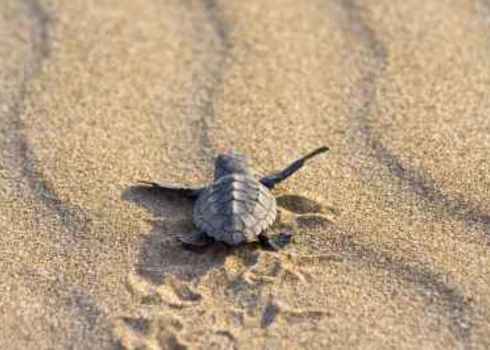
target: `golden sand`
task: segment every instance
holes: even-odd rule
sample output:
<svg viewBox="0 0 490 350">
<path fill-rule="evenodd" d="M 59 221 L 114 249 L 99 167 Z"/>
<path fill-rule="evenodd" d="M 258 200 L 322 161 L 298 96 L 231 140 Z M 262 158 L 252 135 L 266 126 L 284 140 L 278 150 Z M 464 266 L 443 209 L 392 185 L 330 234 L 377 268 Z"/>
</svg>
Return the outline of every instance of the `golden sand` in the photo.
<svg viewBox="0 0 490 350">
<path fill-rule="evenodd" d="M 0 5 L 0 194 L 0 349 L 486 349 L 490 347 L 490 128 L 488 86 L 490 79 L 490 4 L 483 0 L 378 1 L 212 0 L 3 0 Z M 278 227 L 292 227 L 296 233 L 293 243 L 281 252 L 264 251 L 252 246 L 229 249 L 217 244 L 200 253 L 183 250 L 174 235 L 191 230 L 191 203 L 183 198 L 159 196 L 132 186 L 138 179 L 195 184 L 210 182 L 214 155 L 231 147 L 249 155 L 260 174 L 279 169 L 297 157 L 325 143 L 333 150 L 327 156 L 319 158 L 274 191 L 283 209 Z"/>
</svg>

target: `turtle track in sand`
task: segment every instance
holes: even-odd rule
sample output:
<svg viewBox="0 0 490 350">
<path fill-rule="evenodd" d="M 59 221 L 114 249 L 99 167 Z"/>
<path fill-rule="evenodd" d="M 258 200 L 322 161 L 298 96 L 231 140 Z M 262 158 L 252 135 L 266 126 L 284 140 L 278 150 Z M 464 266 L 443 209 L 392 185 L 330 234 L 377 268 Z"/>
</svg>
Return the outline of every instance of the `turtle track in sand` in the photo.
<svg viewBox="0 0 490 350">
<path fill-rule="evenodd" d="M 220 10 L 215 0 L 203 0 L 199 2 L 199 7 L 206 22 L 206 27 L 201 23 L 193 23 L 195 31 L 194 36 L 192 39 L 196 44 L 204 42 L 207 43 L 207 49 L 199 60 L 193 73 L 193 90 L 191 94 L 190 109 L 190 113 L 196 115 L 192 117 L 189 130 L 194 139 L 198 140 L 198 154 L 201 159 L 211 165 L 216 154 L 215 146 L 212 141 L 210 133 L 216 122 L 216 118 L 214 104 L 214 100 L 218 91 L 222 84 L 226 67 L 230 43 L 228 35 L 229 30 L 228 25 L 220 13 Z"/>
<path fill-rule="evenodd" d="M 24 100 L 31 80 L 41 73 L 43 64 L 49 57 L 51 50 L 51 43 L 49 31 L 50 17 L 37 0 L 24 0 L 31 23 L 29 40 L 30 50 L 28 61 L 26 62 L 22 80 L 17 94 L 6 118 L 9 126 L 8 133 L 10 134 L 9 141 L 6 147 L 10 154 L 7 161 L 10 168 L 16 172 L 11 177 L 19 182 L 15 186 L 20 194 L 27 193 L 34 198 L 40 205 L 48 210 L 61 224 L 65 226 L 72 236 L 69 240 L 69 244 L 73 244 L 77 237 L 84 234 L 88 220 L 87 216 L 81 208 L 62 201 L 39 169 L 39 163 L 29 141 L 24 134 L 24 122 L 21 116 L 24 111 Z"/>
<path fill-rule="evenodd" d="M 387 65 L 388 53 L 386 48 L 382 41 L 363 19 L 361 6 L 356 0 L 349 0 L 339 2 L 346 12 L 348 21 L 354 29 L 353 33 L 372 55 L 372 64 L 366 67 L 365 74 L 358 83 L 357 98 L 363 101 L 360 108 L 353 111 L 353 135 L 362 137 L 360 141 L 353 140 L 357 150 L 362 153 L 365 146 L 373 153 L 368 156 L 374 157 L 380 165 L 386 168 L 392 176 L 398 179 L 404 187 L 416 194 L 426 206 L 436 207 L 442 213 L 462 221 L 467 225 L 475 226 L 485 233 L 486 240 L 490 240 L 490 214 L 484 211 L 476 205 L 463 198 L 454 198 L 443 192 L 435 181 L 422 169 L 418 169 L 404 165 L 399 156 L 391 152 L 379 139 L 376 131 L 369 123 L 372 108 L 376 103 L 376 96 L 377 82 L 383 75 Z M 370 172 L 379 172 L 379 169 L 371 168 Z"/>
<path fill-rule="evenodd" d="M 24 133 L 25 124 L 22 118 L 25 100 L 31 82 L 41 73 L 43 65 L 50 57 L 51 49 L 50 27 L 51 21 L 51 16 L 37 0 L 22 0 L 29 26 L 27 43 L 28 49 L 25 62 L 22 62 L 24 67 L 16 95 L 12 97 L 11 105 L 5 115 L 6 151 L 6 155 L 2 160 L 8 165 L 7 169 L 10 174 L 11 187 L 15 190 L 14 194 L 27 203 L 33 201 L 39 208 L 32 220 L 41 226 L 47 226 L 51 224 L 50 218 L 54 218 L 55 226 L 62 232 L 59 244 L 59 250 L 61 254 L 71 254 L 77 246 L 78 239 L 86 232 L 87 218 L 83 209 L 62 201 L 42 173 L 37 159 L 30 143 Z M 32 276 L 32 280 L 39 280 L 41 284 L 48 283 L 50 287 L 62 291 L 60 295 L 51 295 L 52 299 L 65 306 L 63 313 L 69 316 L 70 334 L 65 334 L 67 343 L 62 343 L 68 346 L 75 346 L 83 340 L 94 344 L 103 339 L 110 341 L 112 337 L 108 324 L 95 301 L 86 291 L 71 286 L 61 278 L 53 281 L 46 279 L 34 270 L 25 273 Z M 30 290 L 42 289 L 40 285 L 31 286 Z M 94 322 L 98 322 L 100 329 L 94 329 Z M 106 334 L 100 339 L 102 333 Z"/>
<path fill-rule="evenodd" d="M 403 186 L 400 191 L 407 188 L 418 196 L 424 204 L 437 207 L 440 212 L 463 221 L 469 225 L 475 225 L 487 234 L 490 234 L 490 216 L 476 207 L 463 200 L 451 198 L 440 190 L 435 182 L 421 169 L 410 168 L 402 164 L 398 156 L 390 151 L 377 137 L 377 131 L 368 123 L 372 108 L 376 102 L 376 95 L 377 83 L 384 73 L 388 62 L 388 52 L 382 41 L 363 19 L 361 4 L 355 0 L 339 1 L 346 14 L 347 22 L 351 24 L 350 31 L 366 48 L 371 54 L 371 63 L 365 66 L 365 73 L 357 84 L 356 99 L 361 100 L 360 107 L 353 111 L 353 135 L 361 140 L 352 140 L 358 152 L 365 153 L 364 148 L 368 148 L 368 157 L 374 157 L 379 165 L 387 169 L 391 175 L 399 180 Z M 472 319 L 473 312 L 471 305 L 466 300 L 462 292 L 447 285 L 431 271 L 423 268 L 412 268 L 409 264 L 386 257 L 382 257 L 377 253 L 367 248 L 363 248 L 353 241 L 349 240 L 341 244 L 349 251 L 354 253 L 355 259 L 350 261 L 364 261 L 397 276 L 413 285 L 439 297 L 443 311 L 451 322 L 451 330 L 464 348 L 471 348 Z M 367 172 L 378 172 L 382 170 L 371 167 Z"/>
</svg>

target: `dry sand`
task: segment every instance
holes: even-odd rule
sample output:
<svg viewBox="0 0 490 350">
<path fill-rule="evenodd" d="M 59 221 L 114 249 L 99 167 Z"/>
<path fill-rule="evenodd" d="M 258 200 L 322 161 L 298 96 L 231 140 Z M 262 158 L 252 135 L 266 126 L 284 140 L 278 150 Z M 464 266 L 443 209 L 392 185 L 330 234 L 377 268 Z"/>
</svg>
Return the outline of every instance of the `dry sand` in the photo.
<svg viewBox="0 0 490 350">
<path fill-rule="evenodd" d="M 368 0 L 246 0 L 3 0 L 0 4 L 0 196 L 0 349 L 490 349 L 490 97 L 490 2 L 486 0 L 438 0 L 416 1 Z M 325 143 L 333 150 L 274 191 L 283 207 L 281 222 L 291 217 L 296 234 L 293 244 L 277 254 L 247 246 L 232 250 L 216 245 L 199 254 L 182 249 L 174 235 L 191 230 L 191 202 L 177 197 L 164 197 L 130 186 L 139 179 L 197 184 L 209 182 L 215 154 L 230 147 L 249 154 L 262 174 L 278 169 L 305 152 Z"/>
</svg>

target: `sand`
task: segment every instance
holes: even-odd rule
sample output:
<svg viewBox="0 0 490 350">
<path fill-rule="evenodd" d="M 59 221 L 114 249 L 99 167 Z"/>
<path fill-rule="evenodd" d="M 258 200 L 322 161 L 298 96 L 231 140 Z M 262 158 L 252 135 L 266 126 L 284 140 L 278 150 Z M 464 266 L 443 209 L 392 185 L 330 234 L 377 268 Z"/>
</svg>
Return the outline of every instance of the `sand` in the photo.
<svg viewBox="0 0 490 350">
<path fill-rule="evenodd" d="M 0 5 L 0 216 L 0 349 L 490 349 L 490 101 L 487 90 L 490 79 L 490 2 L 483 0 L 380 1 L 212 0 L 3 0 Z M 253 245 L 230 249 L 218 244 L 199 252 L 184 250 L 175 235 L 191 231 L 191 201 L 175 196 L 165 196 L 133 186 L 138 179 L 203 185 L 211 180 L 214 155 L 233 148 L 249 155 L 259 174 L 275 171 L 306 152 L 325 143 L 331 150 L 273 191 L 283 209 L 274 230 L 292 229 L 296 234 L 292 243 L 280 252 L 265 251 Z"/>
</svg>

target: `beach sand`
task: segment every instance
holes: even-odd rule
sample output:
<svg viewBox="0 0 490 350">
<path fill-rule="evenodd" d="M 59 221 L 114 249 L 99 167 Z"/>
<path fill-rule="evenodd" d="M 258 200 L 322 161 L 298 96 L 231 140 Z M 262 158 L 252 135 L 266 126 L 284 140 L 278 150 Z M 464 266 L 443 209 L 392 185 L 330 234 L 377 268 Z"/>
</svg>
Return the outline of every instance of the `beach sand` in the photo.
<svg viewBox="0 0 490 350">
<path fill-rule="evenodd" d="M 490 349 L 490 97 L 490 3 L 485 0 L 394 1 L 390 0 L 247 0 L 5 0 L 0 3 L 0 267 L 0 349 Z M 294 241 L 280 252 L 265 251 L 253 245 L 231 249 L 218 244 L 198 252 L 184 250 L 175 235 L 190 232 L 192 203 L 188 199 L 162 195 L 133 186 L 139 180 L 195 184 L 210 183 L 215 155 L 232 148 L 247 154 L 260 174 L 271 173 L 322 144 L 332 149 L 274 190 L 282 209 L 276 229 L 294 229 Z"/>
</svg>

